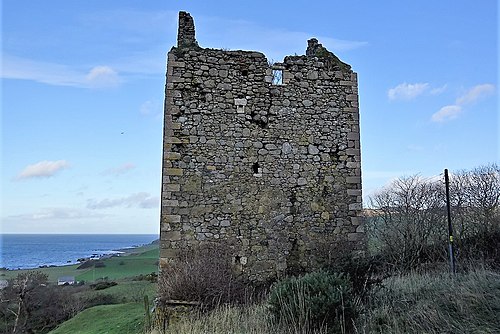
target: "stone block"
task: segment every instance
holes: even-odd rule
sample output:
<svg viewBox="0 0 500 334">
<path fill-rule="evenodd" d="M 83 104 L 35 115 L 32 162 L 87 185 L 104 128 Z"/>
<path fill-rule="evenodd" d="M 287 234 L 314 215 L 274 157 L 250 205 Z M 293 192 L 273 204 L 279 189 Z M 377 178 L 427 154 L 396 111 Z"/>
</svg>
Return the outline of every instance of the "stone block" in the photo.
<svg viewBox="0 0 500 334">
<path fill-rule="evenodd" d="M 162 206 L 169 207 L 175 207 L 179 206 L 179 201 L 177 200 L 163 200 L 162 202 Z"/>
<path fill-rule="evenodd" d="M 353 113 L 358 113 L 359 111 L 359 109 L 358 108 L 350 107 L 344 107 L 343 110 L 344 112 Z"/>
<path fill-rule="evenodd" d="M 177 160 L 181 158 L 181 157 L 180 153 L 176 152 L 165 152 L 164 157 L 165 159 L 170 160 Z"/>
<path fill-rule="evenodd" d="M 361 189 L 347 189 L 347 194 L 350 196 L 361 196 L 362 192 Z"/>
<path fill-rule="evenodd" d="M 164 236 L 165 240 L 176 241 L 180 240 L 181 238 L 181 232 L 179 231 L 167 231 L 162 233 L 162 236 Z"/>
<path fill-rule="evenodd" d="M 350 140 L 359 140 L 360 136 L 361 135 L 357 132 L 349 132 L 347 135 L 347 139 Z"/>
<path fill-rule="evenodd" d="M 183 169 L 177 168 L 166 168 L 166 175 L 173 176 L 182 176 L 183 174 Z"/>
<path fill-rule="evenodd" d="M 167 183 L 169 184 L 164 184 L 164 191 L 171 192 L 176 192 L 180 191 L 180 185 L 178 184 Z"/>
<path fill-rule="evenodd" d="M 360 155 L 360 151 L 359 149 L 349 148 L 350 149 L 346 149 L 346 154 L 349 155 L 354 156 L 358 156 Z"/>
<path fill-rule="evenodd" d="M 346 182 L 349 184 L 361 184 L 361 177 L 359 176 L 348 176 L 350 177 L 346 177 Z"/>
<path fill-rule="evenodd" d="M 181 220 L 181 216 L 179 215 L 165 215 L 161 217 L 163 217 L 163 221 L 167 223 L 179 223 Z"/>
</svg>

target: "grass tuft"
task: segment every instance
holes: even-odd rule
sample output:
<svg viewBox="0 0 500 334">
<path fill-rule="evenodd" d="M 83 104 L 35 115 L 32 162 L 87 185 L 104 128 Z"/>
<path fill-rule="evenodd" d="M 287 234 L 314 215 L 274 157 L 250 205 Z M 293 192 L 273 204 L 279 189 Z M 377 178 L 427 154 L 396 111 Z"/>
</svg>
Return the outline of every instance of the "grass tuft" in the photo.
<svg viewBox="0 0 500 334">
<path fill-rule="evenodd" d="M 500 274 L 485 270 L 476 270 L 453 277 L 447 273 L 427 274 L 413 273 L 390 278 L 385 280 L 380 288 L 373 292 L 370 298 L 365 315 L 358 323 L 358 332 L 364 333 L 495 333 L 500 331 L 500 319 L 498 315 L 500 311 Z"/>
</svg>

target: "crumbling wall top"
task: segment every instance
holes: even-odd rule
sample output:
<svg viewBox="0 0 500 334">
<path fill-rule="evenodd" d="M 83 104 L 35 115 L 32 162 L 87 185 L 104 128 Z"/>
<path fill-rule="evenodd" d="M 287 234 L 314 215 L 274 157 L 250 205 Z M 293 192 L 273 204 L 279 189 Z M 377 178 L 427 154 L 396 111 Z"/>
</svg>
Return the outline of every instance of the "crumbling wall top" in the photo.
<svg viewBox="0 0 500 334">
<path fill-rule="evenodd" d="M 308 46 L 306 52 L 306 56 L 311 57 L 315 57 L 313 56 L 319 57 L 326 58 L 330 64 L 337 66 L 340 70 L 347 71 L 351 69 L 351 66 L 343 62 L 336 56 L 331 52 L 326 49 L 322 44 L 320 44 L 316 38 L 312 38 L 308 40 Z"/>
<path fill-rule="evenodd" d="M 194 21 L 190 14 L 181 10 L 179 13 L 179 22 L 177 42 L 177 48 L 184 48 L 199 47 L 195 35 L 195 30 Z"/>
</svg>

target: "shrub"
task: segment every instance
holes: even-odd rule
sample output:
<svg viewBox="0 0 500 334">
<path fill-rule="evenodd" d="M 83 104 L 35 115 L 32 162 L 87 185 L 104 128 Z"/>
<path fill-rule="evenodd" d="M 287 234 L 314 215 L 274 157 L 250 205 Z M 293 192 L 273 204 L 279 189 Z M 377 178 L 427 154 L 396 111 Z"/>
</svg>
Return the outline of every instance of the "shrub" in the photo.
<svg viewBox="0 0 500 334">
<path fill-rule="evenodd" d="M 272 288 L 269 299 L 270 311 L 275 322 L 282 326 L 294 328 L 299 332 L 305 332 L 325 328 L 332 332 L 338 332 L 346 330 L 346 324 L 350 325 L 356 314 L 353 300 L 352 285 L 348 276 L 341 274 L 319 271 L 310 273 L 298 278 L 292 277 L 276 283 Z"/>
<path fill-rule="evenodd" d="M 242 300 L 244 296 L 244 288 L 242 282 L 238 281 L 233 273 L 231 266 L 231 257 L 228 249 L 220 245 L 205 245 L 190 252 L 183 253 L 180 257 L 176 259 L 166 268 L 162 269 L 163 272 L 158 283 L 158 288 L 161 302 L 165 302 L 169 300 L 178 300 L 199 302 L 206 309 L 211 309 L 221 303 L 229 303 Z"/>
<path fill-rule="evenodd" d="M 85 303 L 85 308 L 88 308 L 99 305 L 106 305 L 118 303 L 114 295 L 109 294 L 95 293 L 97 294 L 90 295 L 86 297 L 83 300 L 84 305 Z"/>
<path fill-rule="evenodd" d="M 101 268 L 106 267 L 105 263 L 103 261 L 97 260 L 99 261 L 95 261 L 94 266 L 96 268 Z"/>
<path fill-rule="evenodd" d="M 90 287 L 94 290 L 103 290 L 113 286 L 117 285 L 117 283 L 113 281 L 107 282 L 109 281 L 103 281 L 93 284 L 91 284 Z"/>
</svg>

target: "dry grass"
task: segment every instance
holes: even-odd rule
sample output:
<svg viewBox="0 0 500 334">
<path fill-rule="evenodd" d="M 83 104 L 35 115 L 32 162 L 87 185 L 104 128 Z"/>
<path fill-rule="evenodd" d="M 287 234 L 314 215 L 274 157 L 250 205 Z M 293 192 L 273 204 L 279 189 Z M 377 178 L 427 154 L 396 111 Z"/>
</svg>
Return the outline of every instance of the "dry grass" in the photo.
<svg viewBox="0 0 500 334">
<path fill-rule="evenodd" d="M 372 291 L 364 307 L 364 312 L 356 322 L 353 333 L 500 333 L 500 273 L 479 269 L 452 277 L 447 273 L 422 274 L 414 273 L 385 279 L 382 286 Z M 326 329 L 312 330 L 293 320 L 277 325 L 272 319 L 267 302 L 242 306 L 221 306 L 208 313 L 199 313 L 187 318 L 183 318 L 170 324 L 168 333 L 197 334 L 208 333 L 212 334 L 243 333 L 254 334 L 324 334 L 331 333 Z"/>
<path fill-rule="evenodd" d="M 204 334 L 208 333 L 213 334 L 241 333 L 250 334 L 326 334 L 326 331 L 315 331 L 297 327 L 292 324 L 279 327 L 272 322 L 270 318 L 270 314 L 265 304 L 256 304 L 258 305 L 236 306 L 222 306 L 207 314 L 198 314 L 191 318 L 179 320 L 178 322 L 171 324 L 168 333 L 197 334 Z"/>
<path fill-rule="evenodd" d="M 485 270 L 474 270 L 467 273 L 458 275 L 454 278 L 447 273 L 429 274 L 410 274 L 386 279 L 381 288 L 373 292 L 365 314 L 358 322 L 358 333 L 500 333 L 500 327 L 500 274 Z"/>
</svg>

